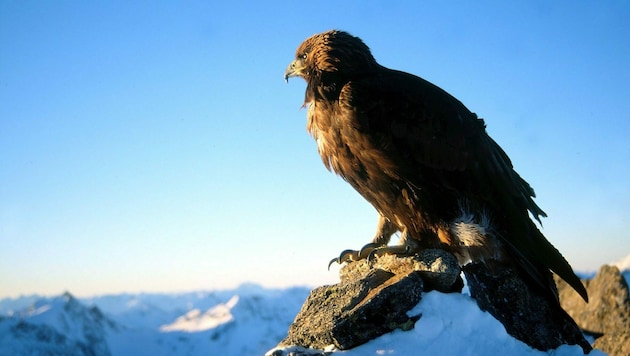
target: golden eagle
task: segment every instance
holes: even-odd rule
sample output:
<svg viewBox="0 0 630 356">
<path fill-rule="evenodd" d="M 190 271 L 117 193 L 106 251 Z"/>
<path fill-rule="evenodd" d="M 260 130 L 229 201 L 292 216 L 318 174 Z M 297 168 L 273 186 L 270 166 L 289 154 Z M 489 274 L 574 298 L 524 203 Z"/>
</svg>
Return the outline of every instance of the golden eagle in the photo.
<svg viewBox="0 0 630 356">
<path fill-rule="evenodd" d="M 286 70 L 285 79 L 296 76 L 302 77 L 307 83 L 304 106 L 307 106 L 307 129 L 315 140 L 324 165 L 352 185 L 379 213 L 377 232 L 371 243 L 359 251 L 346 250 L 334 261 L 341 262 L 368 257 L 370 253 L 407 253 L 424 248 L 442 248 L 454 254 L 464 264 L 471 261 L 512 265 L 548 296 L 557 294 L 550 269 L 566 281 L 587 301 L 587 292 L 567 261 L 539 230 L 529 214 L 539 222 L 546 214 L 534 201 L 535 194 L 529 184 L 518 175 L 505 151 L 486 133 L 484 121 L 444 90 L 419 77 L 379 65 L 361 39 L 342 31 L 333 30 L 309 37 L 298 47 L 295 57 Z M 387 247 L 391 235 L 401 231 L 400 246 Z"/>
</svg>

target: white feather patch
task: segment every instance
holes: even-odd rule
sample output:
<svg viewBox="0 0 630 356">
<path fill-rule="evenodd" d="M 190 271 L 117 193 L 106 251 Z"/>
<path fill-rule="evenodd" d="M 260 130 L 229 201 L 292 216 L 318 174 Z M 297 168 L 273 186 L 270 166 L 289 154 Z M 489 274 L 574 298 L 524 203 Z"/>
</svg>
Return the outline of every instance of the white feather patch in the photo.
<svg viewBox="0 0 630 356">
<path fill-rule="evenodd" d="M 459 206 L 460 210 L 460 215 L 450 223 L 449 228 L 456 246 L 458 246 L 456 254 L 459 260 L 460 264 L 464 265 L 472 260 L 477 261 L 482 261 L 486 259 L 501 259 L 502 253 L 502 248 L 494 233 L 491 218 L 487 212 L 482 210 L 476 214 L 472 212 L 468 205 L 464 202 L 460 202 Z"/>
</svg>

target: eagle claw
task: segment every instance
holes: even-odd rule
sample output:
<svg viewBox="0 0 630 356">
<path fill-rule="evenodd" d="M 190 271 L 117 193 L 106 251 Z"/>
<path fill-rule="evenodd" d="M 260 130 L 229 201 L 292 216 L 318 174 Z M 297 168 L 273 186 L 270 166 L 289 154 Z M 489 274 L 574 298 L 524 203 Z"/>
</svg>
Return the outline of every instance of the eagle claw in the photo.
<svg viewBox="0 0 630 356">
<path fill-rule="evenodd" d="M 328 266 L 328 270 L 330 270 L 330 266 L 334 263 L 337 262 L 335 263 L 341 264 L 345 262 L 359 260 L 360 252 L 361 251 L 357 251 L 348 249 L 343 251 L 342 251 L 339 256 L 339 257 L 334 258 L 329 262 Z"/>
<path fill-rule="evenodd" d="M 350 249 L 342 251 L 339 257 L 334 258 L 329 262 L 328 267 L 329 271 L 331 265 L 336 262 L 336 263 L 341 264 L 345 262 L 352 262 L 364 259 L 369 263 L 373 261 L 375 257 L 379 257 L 388 254 L 407 256 L 413 253 L 411 246 L 407 245 L 389 246 L 385 245 L 385 246 L 375 243 L 369 243 L 361 248 L 360 250 L 350 250 Z"/>
<path fill-rule="evenodd" d="M 368 243 L 359 250 L 353 250 L 349 249 L 345 250 L 340 253 L 339 257 L 334 258 L 330 261 L 328 265 L 328 270 L 330 267 L 333 263 L 343 264 L 341 263 L 347 262 L 360 261 L 358 260 L 366 259 L 368 262 L 372 260 L 373 252 L 387 247 L 377 243 Z"/>
</svg>

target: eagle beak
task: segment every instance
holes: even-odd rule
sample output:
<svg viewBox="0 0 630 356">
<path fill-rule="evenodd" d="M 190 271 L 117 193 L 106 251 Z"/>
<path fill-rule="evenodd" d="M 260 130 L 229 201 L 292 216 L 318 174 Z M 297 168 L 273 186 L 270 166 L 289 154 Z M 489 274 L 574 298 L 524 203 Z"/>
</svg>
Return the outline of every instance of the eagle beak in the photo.
<svg viewBox="0 0 630 356">
<path fill-rule="evenodd" d="M 287 68 L 285 71 L 284 75 L 284 79 L 288 84 L 288 80 L 291 76 L 292 77 L 298 76 L 298 72 L 296 69 L 296 61 L 294 60 Z"/>
</svg>

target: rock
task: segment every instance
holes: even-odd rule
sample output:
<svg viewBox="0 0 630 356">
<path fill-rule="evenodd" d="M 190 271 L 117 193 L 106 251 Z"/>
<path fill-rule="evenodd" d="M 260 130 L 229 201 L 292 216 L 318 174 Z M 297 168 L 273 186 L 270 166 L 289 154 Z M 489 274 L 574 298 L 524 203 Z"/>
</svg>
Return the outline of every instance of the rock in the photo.
<svg viewBox="0 0 630 356">
<path fill-rule="evenodd" d="M 603 335 L 596 340 L 593 346 L 611 355 L 630 355 L 630 301 L 628 287 L 625 279 L 621 274 L 617 267 L 604 265 L 593 279 L 584 281 L 589 297 L 589 303 L 585 303 L 573 289 L 565 282 L 559 278 L 555 278 L 559 293 L 561 305 L 580 327 L 589 333 L 597 336 Z"/>
<path fill-rule="evenodd" d="M 630 332 L 626 331 L 616 332 L 609 333 L 604 335 L 597 339 L 593 345 L 593 347 L 602 351 L 612 356 L 625 356 L 630 355 Z"/>
<path fill-rule="evenodd" d="M 408 317 L 405 313 L 419 302 L 423 283 L 420 275 L 416 271 L 402 277 L 386 271 L 375 269 L 359 280 L 316 288 L 310 295 L 290 327 L 288 335 L 280 344 L 285 345 L 296 345 L 312 348 L 323 349 L 331 345 L 340 350 L 350 349 L 385 333 L 400 328 L 409 328 L 417 318 Z"/>
<path fill-rule="evenodd" d="M 429 249 L 423 250 L 412 256 L 407 256 L 403 257 L 391 254 L 381 256 L 370 262 L 362 260 L 345 265 L 340 270 L 340 278 L 342 282 L 346 282 L 356 280 L 368 273 L 372 269 L 379 269 L 393 273 L 397 275 L 404 275 L 414 271 L 418 271 L 424 280 L 424 292 L 435 290 L 448 293 L 461 291 L 463 284 L 460 275 L 461 271 L 458 262 L 455 257 L 451 254 L 439 249 Z"/>
<path fill-rule="evenodd" d="M 276 349 L 269 351 L 267 355 L 286 356 L 292 353 L 278 349 L 293 346 L 300 347 L 292 351 L 294 355 L 325 354 L 324 350 L 336 349 L 345 350 L 355 347 L 379 336 L 397 329 L 408 330 L 413 328 L 420 315 L 408 316 L 407 312 L 419 303 L 425 284 L 439 290 L 461 291 L 460 269 L 454 257 L 441 250 L 426 251 L 420 256 L 400 257 L 388 255 L 378 257 L 371 266 L 365 260 L 349 263 L 340 270 L 341 282 L 335 285 L 319 287 L 312 291 L 289 329 L 288 336 L 280 342 Z"/>
<path fill-rule="evenodd" d="M 494 266 L 492 273 L 483 263 L 471 263 L 463 267 L 471 294 L 481 309 L 490 313 L 503 324 L 509 334 L 535 348 L 544 351 L 556 348 L 563 344 L 579 344 L 587 354 L 592 348 L 575 323 L 559 305 L 536 293 L 521 278 L 514 269 Z"/>
<path fill-rule="evenodd" d="M 406 313 L 420 301 L 422 293 L 433 289 L 443 292 L 461 292 L 463 284 L 460 275 L 461 271 L 455 258 L 444 250 L 426 250 L 417 255 L 406 257 L 387 255 L 378 257 L 369 263 L 363 260 L 349 263 L 340 269 L 340 283 L 316 288 L 311 293 L 289 329 L 287 337 L 266 354 L 270 356 L 325 356 L 336 350 L 347 350 L 367 342 L 381 335 L 397 329 L 411 330 L 421 315 L 410 316 Z M 578 344 L 587 352 L 591 349 L 577 325 L 560 306 L 537 294 L 514 270 L 507 268 L 492 268 L 492 274 L 484 264 L 474 263 L 464 267 L 471 294 L 482 310 L 486 310 L 504 325 L 508 333 L 535 348 L 542 350 L 554 349 L 563 344 Z"/>
</svg>

